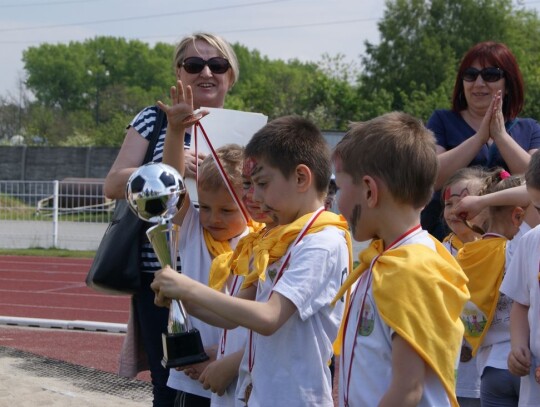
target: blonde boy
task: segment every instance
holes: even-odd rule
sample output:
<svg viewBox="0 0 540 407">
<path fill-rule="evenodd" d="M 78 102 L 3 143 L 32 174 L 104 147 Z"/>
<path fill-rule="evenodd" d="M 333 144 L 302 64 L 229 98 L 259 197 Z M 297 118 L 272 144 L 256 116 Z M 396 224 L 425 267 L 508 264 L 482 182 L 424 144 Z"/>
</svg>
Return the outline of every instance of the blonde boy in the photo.
<svg viewBox="0 0 540 407">
<path fill-rule="evenodd" d="M 281 227 L 262 241 L 260 247 L 254 250 L 254 266 L 266 271 L 256 283 L 255 301 L 228 296 L 166 268 L 157 274 L 152 287 L 156 292 L 158 303 L 166 302 L 166 298 L 181 298 L 205 308 L 223 318 L 222 326 L 244 326 L 251 330 L 240 368 L 237 390 L 237 405 L 303 407 L 307 405 L 333 407 L 332 395 L 328 362 L 332 354 L 332 343 L 336 337 L 343 310 L 343 302 L 333 307 L 330 303 L 350 265 L 347 224 L 337 215 L 324 210 L 323 203 L 331 173 L 328 147 L 319 130 L 309 120 L 290 116 L 273 120 L 255 134 L 246 147 L 245 153 L 254 187 L 253 198 Z"/>
<path fill-rule="evenodd" d="M 199 210 L 194 207 L 187 194 L 182 206 L 173 221 L 180 225 L 179 252 L 181 260 L 182 273 L 191 278 L 204 284 L 208 284 L 210 267 L 213 259 L 217 256 L 232 252 L 240 239 L 250 231 L 240 209 L 232 197 L 212 156 L 208 155 L 199 166 L 197 187 Z M 193 327 L 199 330 L 203 344 L 211 358 L 209 362 L 191 366 L 183 371 L 171 369 L 167 385 L 179 391 L 175 406 L 210 405 L 211 391 L 205 388 L 197 379 L 208 364 L 215 359 L 221 331 L 220 329 L 192 316 L 190 319 Z M 184 140 L 186 124 L 182 121 L 191 109 L 192 95 L 189 91 L 189 103 L 185 103 L 183 89 L 172 88 L 171 95 L 174 105 L 170 107 L 160 103 L 160 107 L 166 112 L 168 121 L 163 157 L 163 162 L 173 166 L 182 174 L 184 173 Z M 228 144 L 217 149 L 216 154 L 236 194 L 240 197 L 242 184 L 243 148 L 234 144 Z"/>
<path fill-rule="evenodd" d="M 393 112 L 363 123 L 354 124 L 335 149 L 333 155 L 337 185 L 340 191 L 338 202 L 339 210 L 348 219 L 354 239 L 361 241 L 373 239 L 370 247 L 360 254 L 360 265 L 345 282 L 334 301 L 340 298 L 356 283 L 355 288 L 347 296 L 348 305 L 342 326 L 339 386 L 339 406 L 457 406 L 454 390 L 454 375 L 463 333 L 463 326 L 458 316 L 468 297 L 465 275 L 445 248 L 420 227 L 420 212 L 431 196 L 438 166 L 433 135 L 418 120 L 406 114 Z"/>
</svg>

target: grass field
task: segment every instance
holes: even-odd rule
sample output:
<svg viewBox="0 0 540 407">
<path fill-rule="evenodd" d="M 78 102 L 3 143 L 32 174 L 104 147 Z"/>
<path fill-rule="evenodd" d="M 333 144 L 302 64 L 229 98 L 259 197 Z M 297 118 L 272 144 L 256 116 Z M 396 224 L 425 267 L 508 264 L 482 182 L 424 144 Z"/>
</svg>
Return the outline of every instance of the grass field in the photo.
<svg viewBox="0 0 540 407">
<path fill-rule="evenodd" d="M 95 254 L 95 251 L 66 250 L 62 249 L 55 249 L 33 248 L 27 249 L 0 249 L 0 255 L 34 256 L 66 257 L 77 258 L 93 258 Z"/>
</svg>

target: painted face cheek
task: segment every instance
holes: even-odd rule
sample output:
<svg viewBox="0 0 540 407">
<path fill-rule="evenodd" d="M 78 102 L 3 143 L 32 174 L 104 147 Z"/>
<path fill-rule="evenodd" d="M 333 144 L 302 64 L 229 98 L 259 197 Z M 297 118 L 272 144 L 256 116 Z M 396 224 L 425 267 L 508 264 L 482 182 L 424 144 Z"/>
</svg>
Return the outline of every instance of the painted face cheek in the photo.
<svg viewBox="0 0 540 407">
<path fill-rule="evenodd" d="M 249 178 L 252 176 L 253 171 L 257 164 L 257 161 L 253 158 L 249 157 L 244 160 L 243 165 L 242 173 L 244 177 Z"/>
</svg>

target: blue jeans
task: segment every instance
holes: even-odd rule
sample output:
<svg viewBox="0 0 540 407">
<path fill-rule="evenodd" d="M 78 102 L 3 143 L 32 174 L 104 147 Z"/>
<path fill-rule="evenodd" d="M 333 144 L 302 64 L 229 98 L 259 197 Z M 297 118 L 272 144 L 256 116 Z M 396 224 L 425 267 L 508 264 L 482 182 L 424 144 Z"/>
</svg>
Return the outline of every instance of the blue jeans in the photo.
<svg viewBox="0 0 540 407">
<path fill-rule="evenodd" d="M 168 309 L 155 306 L 154 301 L 154 294 L 150 287 L 153 277 L 153 273 L 141 272 L 141 289 L 133 297 L 133 305 L 137 314 L 139 325 L 139 330 L 143 346 L 148 360 L 153 388 L 153 407 L 173 407 L 177 391 L 166 386 L 169 374 L 169 370 L 164 368 L 161 364 L 163 356 L 162 340 L 161 335 L 167 330 L 168 316 Z"/>
<path fill-rule="evenodd" d="M 507 369 L 499 369 L 491 367 L 486 367 L 481 378 L 481 407 L 518 407 L 520 384 L 520 377 L 512 375 Z"/>
</svg>

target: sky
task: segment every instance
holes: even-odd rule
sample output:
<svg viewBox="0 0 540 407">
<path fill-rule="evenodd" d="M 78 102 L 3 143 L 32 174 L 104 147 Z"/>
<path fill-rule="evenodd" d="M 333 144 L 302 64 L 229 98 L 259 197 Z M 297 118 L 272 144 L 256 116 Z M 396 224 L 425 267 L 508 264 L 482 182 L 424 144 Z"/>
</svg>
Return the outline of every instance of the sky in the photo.
<svg viewBox="0 0 540 407">
<path fill-rule="evenodd" d="M 270 58 L 288 60 L 294 58 L 304 61 L 319 61 L 324 53 L 333 56 L 343 53 L 348 61 L 359 61 L 365 47 L 365 40 L 375 44 L 379 42 L 378 22 L 383 17 L 385 0 L 208 0 L 204 1 L 180 0 L 0 0 L 0 97 L 10 97 L 17 101 L 19 94 L 19 85 L 24 78 L 22 54 L 25 49 L 45 43 L 57 44 L 84 40 L 98 36 L 112 36 L 140 40 L 153 45 L 157 42 L 177 43 L 184 35 L 199 31 L 208 31 L 221 35 L 232 43 L 237 42 Z M 513 0 L 528 7 L 540 9 L 540 0 Z"/>
<path fill-rule="evenodd" d="M 221 35 L 232 43 L 237 42 L 270 58 L 287 60 L 297 58 L 303 61 L 318 61 L 324 53 L 335 55 L 339 53 L 346 55 L 349 60 L 359 59 L 359 55 L 363 53 L 365 40 L 378 42 L 377 21 L 383 16 L 384 0 L 208 0 L 204 1 L 178 0 L 0 0 L 0 96 L 10 95 L 17 98 L 20 78 L 24 78 L 22 50 L 45 43 L 67 43 L 71 41 L 81 41 L 98 36 L 110 36 L 138 39 L 153 45 L 157 42 L 177 43 L 184 35 L 197 31 L 208 31 Z"/>
</svg>

